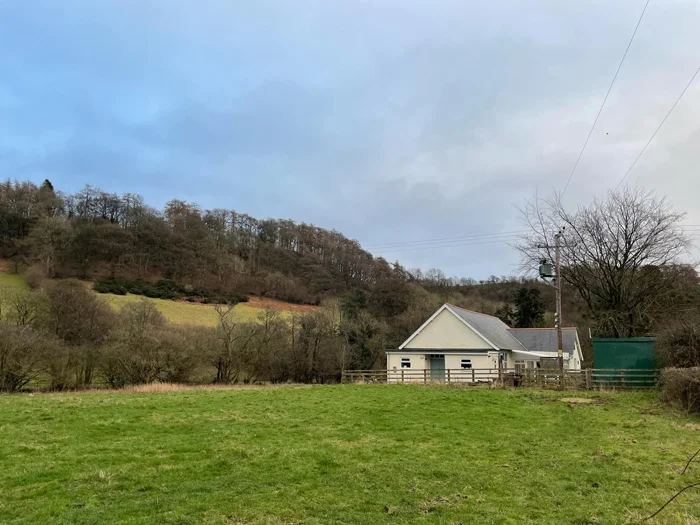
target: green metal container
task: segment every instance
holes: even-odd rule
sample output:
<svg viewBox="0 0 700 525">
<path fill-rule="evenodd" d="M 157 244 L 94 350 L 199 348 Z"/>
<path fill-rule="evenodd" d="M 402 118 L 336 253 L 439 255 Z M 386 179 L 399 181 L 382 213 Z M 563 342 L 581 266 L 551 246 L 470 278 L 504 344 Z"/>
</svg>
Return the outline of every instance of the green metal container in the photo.
<svg viewBox="0 0 700 525">
<path fill-rule="evenodd" d="M 647 387 L 656 382 L 649 375 L 649 370 L 654 370 L 658 368 L 654 351 L 655 337 L 641 337 L 639 338 L 593 338 L 594 366 L 595 370 L 601 372 L 594 377 L 602 384 L 612 386 L 625 384 L 632 387 Z M 603 373 L 603 370 L 613 370 L 623 371 L 615 374 Z"/>
<path fill-rule="evenodd" d="M 639 338 L 593 338 L 594 368 L 599 369 L 656 369 L 657 365 L 654 352 L 655 337 L 641 337 Z"/>
</svg>

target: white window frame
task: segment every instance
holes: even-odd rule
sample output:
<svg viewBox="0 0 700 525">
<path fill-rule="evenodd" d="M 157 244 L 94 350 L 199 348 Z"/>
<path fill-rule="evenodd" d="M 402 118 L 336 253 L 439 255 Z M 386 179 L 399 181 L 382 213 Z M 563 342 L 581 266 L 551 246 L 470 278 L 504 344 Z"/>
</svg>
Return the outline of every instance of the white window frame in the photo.
<svg viewBox="0 0 700 525">
<path fill-rule="evenodd" d="M 465 370 L 472 369 L 473 367 L 473 363 L 471 359 L 466 358 L 462 358 L 460 362 L 461 369 Z"/>
<path fill-rule="evenodd" d="M 401 363 L 400 361 L 401 367 L 401 369 L 411 369 L 411 358 L 409 357 L 407 358 L 401 358 Z"/>
<path fill-rule="evenodd" d="M 526 369 L 526 365 L 524 360 L 516 360 L 515 363 L 515 370 L 518 371 L 522 371 Z"/>
</svg>

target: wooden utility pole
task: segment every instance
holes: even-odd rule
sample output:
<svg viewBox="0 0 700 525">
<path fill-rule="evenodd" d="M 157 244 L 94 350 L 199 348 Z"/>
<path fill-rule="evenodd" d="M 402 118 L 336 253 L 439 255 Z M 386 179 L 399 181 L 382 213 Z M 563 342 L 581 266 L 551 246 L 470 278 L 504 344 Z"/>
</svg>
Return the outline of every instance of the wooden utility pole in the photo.
<svg viewBox="0 0 700 525">
<path fill-rule="evenodd" d="M 563 336 L 562 327 L 562 290 L 561 267 L 561 243 L 562 231 L 560 230 L 555 236 L 555 275 L 556 297 L 556 306 L 555 327 L 557 331 L 557 344 L 559 365 L 560 377 L 560 385 L 563 389 L 565 383 L 564 376 Z"/>
</svg>

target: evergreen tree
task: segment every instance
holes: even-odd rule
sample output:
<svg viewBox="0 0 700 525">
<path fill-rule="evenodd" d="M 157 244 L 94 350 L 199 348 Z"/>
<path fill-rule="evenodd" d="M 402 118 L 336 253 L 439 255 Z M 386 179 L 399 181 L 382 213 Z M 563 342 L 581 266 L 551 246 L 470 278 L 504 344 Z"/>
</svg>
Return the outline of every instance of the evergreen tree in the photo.
<svg viewBox="0 0 700 525">
<path fill-rule="evenodd" d="M 530 328 L 543 326 L 544 321 L 544 315 L 546 310 L 544 301 L 541 298 L 539 290 L 532 288 L 523 288 L 518 289 L 515 299 L 515 311 L 513 319 L 515 328 Z"/>
</svg>

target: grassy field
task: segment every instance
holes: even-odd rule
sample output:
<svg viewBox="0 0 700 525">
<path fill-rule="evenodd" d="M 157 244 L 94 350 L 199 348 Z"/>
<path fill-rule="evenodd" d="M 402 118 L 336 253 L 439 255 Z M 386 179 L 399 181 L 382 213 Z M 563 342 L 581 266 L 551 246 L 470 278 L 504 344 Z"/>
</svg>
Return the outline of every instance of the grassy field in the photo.
<svg viewBox="0 0 700 525">
<path fill-rule="evenodd" d="M 97 393 L 0 396 L 0 523 L 261 524 L 558 524 L 633 524 L 654 510 L 686 483 L 700 478 L 700 463 L 683 476 L 679 475 L 686 460 L 700 445 L 699 425 L 654 403 L 653 394 L 629 393 L 610 395 L 589 404 L 571 404 L 555 392 L 472 390 L 441 387 L 343 385 L 149 393 Z M 700 524 L 700 494 L 689 491 L 668 507 L 659 518 L 646 523 Z"/>
<path fill-rule="evenodd" d="M 194 304 L 183 301 L 177 301 L 158 299 L 149 299 L 165 317 L 168 321 L 179 324 L 188 324 L 204 326 L 216 326 L 218 322 L 218 316 L 213 305 Z M 231 314 L 239 322 L 255 321 L 264 308 L 269 308 L 280 311 L 281 315 L 287 317 L 292 316 L 292 310 L 310 311 L 314 307 L 290 305 L 279 301 L 265 300 L 254 298 L 250 302 L 237 304 Z M 0 273 L 0 287 L 15 290 L 29 290 L 22 275 L 6 273 Z M 128 294 L 123 296 L 108 294 L 96 294 L 101 298 L 106 301 L 116 310 L 120 310 L 123 306 L 132 302 L 142 300 L 142 296 Z"/>
<path fill-rule="evenodd" d="M 24 276 L 18 274 L 4 273 L 0 273 L 0 286 L 8 289 L 21 290 L 28 289 L 27 285 L 25 281 Z"/>
<path fill-rule="evenodd" d="M 176 301 L 160 299 L 149 299 L 165 317 L 168 321 L 179 324 L 190 324 L 204 326 L 216 326 L 218 322 L 218 316 L 213 305 L 194 304 L 182 301 Z M 110 294 L 98 294 L 98 296 L 106 301 L 117 311 L 127 304 L 142 300 L 143 296 L 128 294 L 123 296 Z M 255 320 L 262 310 L 251 306 L 246 303 L 239 303 L 234 308 L 233 315 L 239 322 L 251 321 Z"/>
</svg>

